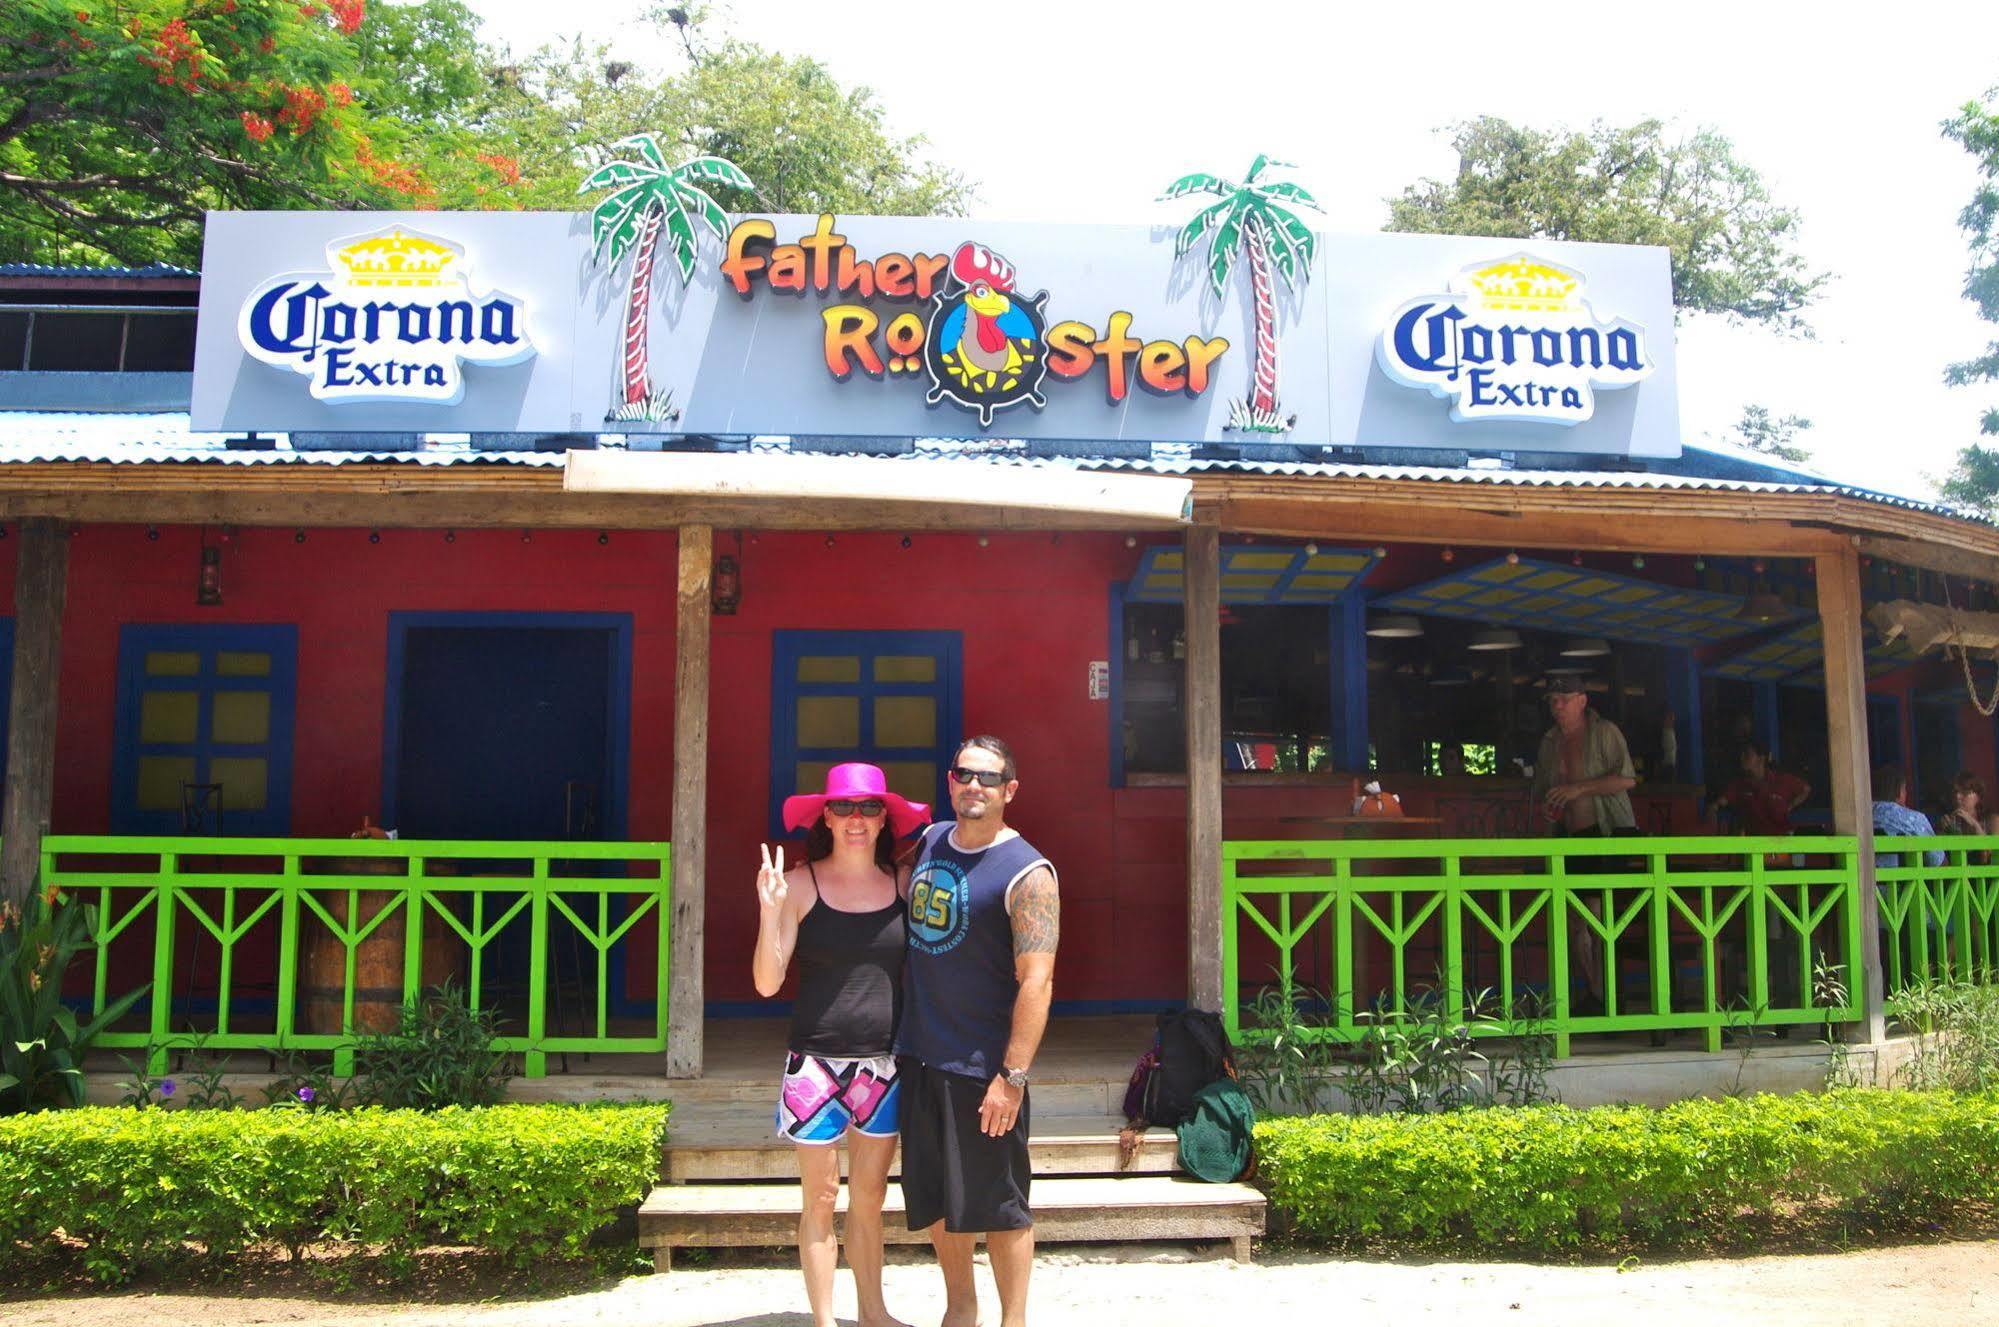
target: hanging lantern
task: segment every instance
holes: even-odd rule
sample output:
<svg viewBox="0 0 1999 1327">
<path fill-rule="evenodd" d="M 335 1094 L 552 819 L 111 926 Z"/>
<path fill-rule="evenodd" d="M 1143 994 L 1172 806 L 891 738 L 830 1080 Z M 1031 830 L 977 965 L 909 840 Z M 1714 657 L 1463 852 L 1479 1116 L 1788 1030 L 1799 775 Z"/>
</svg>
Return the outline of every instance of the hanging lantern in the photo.
<svg viewBox="0 0 1999 1327">
<path fill-rule="evenodd" d="M 221 549 L 216 546 L 209 545 L 204 541 L 200 554 L 197 585 L 197 604 L 203 606 L 219 606 L 223 603 L 220 580 Z"/>
<path fill-rule="evenodd" d="M 711 594 L 712 613 L 716 615 L 735 615 L 739 604 L 741 587 L 739 563 L 733 555 L 724 554 L 717 558 L 712 579 Z"/>
</svg>

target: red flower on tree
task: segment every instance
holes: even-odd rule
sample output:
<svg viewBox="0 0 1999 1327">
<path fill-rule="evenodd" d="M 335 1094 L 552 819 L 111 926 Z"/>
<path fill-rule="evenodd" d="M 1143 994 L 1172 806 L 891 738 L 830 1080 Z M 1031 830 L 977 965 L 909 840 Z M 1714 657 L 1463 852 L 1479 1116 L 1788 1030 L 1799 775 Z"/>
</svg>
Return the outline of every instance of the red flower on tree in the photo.
<svg viewBox="0 0 1999 1327">
<path fill-rule="evenodd" d="M 365 0 L 326 0 L 328 10 L 334 17 L 341 32 L 351 34 L 357 31 L 362 26 L 364 19 Z"/>
<path fill-rule="evenodd" d="M 259 144 L 270 138 L 274 131 L 274 125 L 270 120 L 254 111 L 246 110 L 241 113 L 241 121 L 248 137 Z"/>
</svg>

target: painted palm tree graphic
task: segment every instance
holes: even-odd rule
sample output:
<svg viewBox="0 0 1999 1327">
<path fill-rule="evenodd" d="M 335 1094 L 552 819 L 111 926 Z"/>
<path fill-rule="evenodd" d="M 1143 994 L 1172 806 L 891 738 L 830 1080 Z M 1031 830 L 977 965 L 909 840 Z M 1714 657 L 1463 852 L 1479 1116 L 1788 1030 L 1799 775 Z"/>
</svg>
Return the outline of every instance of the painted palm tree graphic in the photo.
<svg viewBox="0 0 1999 1327">
<path fill-rule="evenodd" d="M 1166 201 L 1197 193 L 1220 195 L 1221 201 L 1207 206 L 1180 231 L 1175 244 L 1176 261 L 1207 237 L 1209 285 L 1218 299 L 1223 299 L 1238 251 L 1248 254 L 1254 305 L 1255 358 L 1252 393 L 1247 400 L 1232 403 L 1228 429 L 1282 434 L 1290 429 L 1292 417 L 1282 415 L 1278 401 L 1278 312 L 1271 270 L 1273 265 L 1293 293 L 1309 280 L 1317 241 L 1311 230 L 1287 205 L 1322 209 L 1308 191 L 1293 182 L 1262 180 L 1265 170 L 1289 165 L 1259 154 L 1240 184 L 1206 173 L 1189 174 L 1175 181 L 1160 198 Z"/>
<path fill-rule="evenodd" d="M 614 270 L 629 252 L 632 256 L 621 345 L 622 401 L 607 413 L 607 419 L 623 421 L 670 421 L 678 417 L 671 390 L 653 391 L 650 380 L 647 343 L 654 267 L 662 232 L 683 286 L 692 277 L 697 260 L 697 221 L 723 242 L 729 227 L 725 211 L 703 188 L 721 185 L 747 190 L 754 188 L 748 176 L 732 162 L 716 156 L 700 156 L 670 167 L 653 134 L 642 133 L 617 142 L 611 151 L 634 154 L 606 162 L 583 180 L 578 192 L 613 189 L 592 211 L 592 243 L 596 262 Z"/>
</svg>

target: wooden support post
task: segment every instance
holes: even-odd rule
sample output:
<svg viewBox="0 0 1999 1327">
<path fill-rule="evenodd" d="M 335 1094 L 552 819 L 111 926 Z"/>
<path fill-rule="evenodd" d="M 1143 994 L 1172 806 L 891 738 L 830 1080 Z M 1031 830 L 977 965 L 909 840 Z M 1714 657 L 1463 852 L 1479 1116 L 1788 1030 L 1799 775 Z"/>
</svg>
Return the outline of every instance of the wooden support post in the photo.
<svg viewBox="0 0 1999 1327">
<path fill-rule="evenodd" d="M 65 600 L 69 536 L 65 521 L 42 517 L 22 519 L 15 594 L 15 639 L 4 804 L 0 806 L 0 898 L 20 903 L 37 888 L 44 836 L 50 827 L 53 792 L 61 626 Z"/>
<path fill-rule="evenodd" d="M 1868 745 L 1861 591 L 1857 550 L 1850 548 L 1814 555 L 1823 643 L 1834 832 L 1856 837 L 1861 959 L 1860 987 L 1864 1017 L 1851 1030 L 1852 1039 L 1878 1043 L 1885 1035 L 1883 975 L 1873 839 L 1871 773 Z"/>
<path fill-rule="evenodd" d="M 687 525 L 678 530 L 678 553 L 671 877 L 673 905 L 669 1002 L 668 1075 L 676 1077 L 699 1077 L 703 1069 L 705 853 L 711 621 L 710 589 L 714 532 L 708 525 Z"/>
<path fill-rule="evenodd" d="M 1226 995 L 1221 989 L 1222 956 L 1221 909 L 1222 775 L 1220 698 L 1219 585 L 1219 528 L 1211 523 L 1188 527 L 1184 547 L 1184 630 L 1186 639 L 1184 713 L 1186 723 L 1189 982 L 1189 1004 L 1218 1012 Z"/>
</svg>

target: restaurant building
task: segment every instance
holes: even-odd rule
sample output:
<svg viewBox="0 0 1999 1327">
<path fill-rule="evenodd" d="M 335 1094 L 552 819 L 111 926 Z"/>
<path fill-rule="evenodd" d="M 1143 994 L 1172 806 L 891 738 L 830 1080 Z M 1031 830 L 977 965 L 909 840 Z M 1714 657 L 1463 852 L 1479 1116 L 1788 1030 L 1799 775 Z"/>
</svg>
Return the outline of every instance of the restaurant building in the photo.
<svg viewBox="0 0 1999 1327">
<path fill-rule="evenodd" d="M 1064 899 L 1057 1018 L 1219 1006 L 1242 1032 L 1259 990 L 1289 986 L 1337 1038 L 1431 993 L 1575 1037 L 1716 1048 L 1731 1021 L 1839 1026 L 1878 1042 L 1897 987 L 1926 974 L 1993 969 L 1999 885 L 1977 840 L 1950 840 L 1945 866 L 1875 852 L 1868 771 L 1892 760 L 1912 773 L 1911 804 L 1947 807 L 1960 768 L 1994 780 L 1991 664 L 1884 638 L 1867 611 L 1897 601 L 1990 610 L 1999 534 L 1989 523 L 1680 439 L 1664 251 L 1439 237 L 1315 235 L 1284 211 L 1155 229 L 792 216 L 650 221 L 634 214 L 215 215 L 203 272 L 0 269 L 0 561 L 11 676 L 2 875 L 9 890 L 58 881 L 100 905 L 104 946 L 79 1002 L 153 984 L 115 1043 L 338 1052 L 386 1006 L 447 976 L 499 1010 L 531 1076 L 585 1053 L 686 1077 L 749 1029 L 756 845 L 779 838 L 778 805 L 844 758 L 881 763 L 898 792 L 944 805 L 943 770 L 962 735 L 999 733 L 1016 751 L 1022 787 L 1009 819 L 1059 866 Z M 1632 751 L 1639 838 L 1561 838 L 1527 797 L 1551 676 L 1575 676 Z M 1742 838 L 1712 804 L 1750 739 L 1811 786 L 1791 840 Z"/>
</svg>

